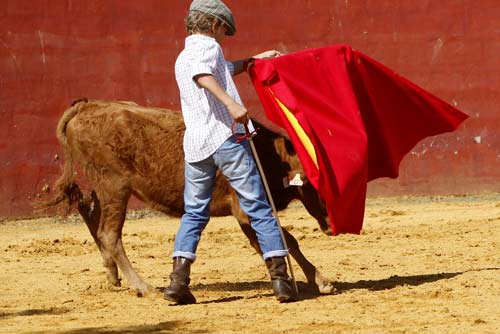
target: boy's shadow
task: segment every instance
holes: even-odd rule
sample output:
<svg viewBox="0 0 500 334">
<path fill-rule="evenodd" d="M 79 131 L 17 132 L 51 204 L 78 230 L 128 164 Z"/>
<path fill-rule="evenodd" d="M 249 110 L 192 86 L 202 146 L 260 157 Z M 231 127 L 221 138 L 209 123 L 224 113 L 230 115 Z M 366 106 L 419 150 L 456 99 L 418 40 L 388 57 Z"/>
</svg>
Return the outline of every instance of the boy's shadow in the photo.
<svg viewBox="0 0 500 334">
<path fill-rule="evenodd" d="M 377 280 L 362 280 L 355 282 L 333 282 L 335 290 L 334 294 L 341 294 L 352 290 L 363 289 L 371 291 L 389 290 L 401 286 L 416 286 L 441 280 L 446 280 L 471 271 L 500 270 L 500 268 L 483 268 L 485 269 L 469 270 L 458 272 L 427 274 L 419 275 L 399 276 L 395 275 L 388 278 Z M 248 297 L 238 296 L 228 297 L 200 302 L 200 304 L 207 304 L 233 301 L 243 299 L 248 299 L 264 297 L 272 297 L 271 284 L 267 281 L 255 281 L 253 282 L 232 282 L 204 284 L 197 284 L 192 286 L 192 291 L 247 291 L 251 290 L 266 291 L 262 293 L 260 291 L 253 296 Z M 319 292 L 317 286 L 304 282 L 298 281 L 297 285 L 299 292 L 300 300 L 314 299 L 322 296 Z"/>
</svg>

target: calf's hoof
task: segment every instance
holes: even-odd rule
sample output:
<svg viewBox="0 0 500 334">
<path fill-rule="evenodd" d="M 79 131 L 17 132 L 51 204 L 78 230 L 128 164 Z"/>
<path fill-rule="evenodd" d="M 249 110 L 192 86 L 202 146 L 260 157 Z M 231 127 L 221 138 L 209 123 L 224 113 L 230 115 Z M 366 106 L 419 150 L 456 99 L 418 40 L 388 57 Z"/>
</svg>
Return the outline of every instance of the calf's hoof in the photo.
<svg viewBox="0 0 500 334">
<path fill-rule="evenodd" d="M 117 287 L 121 287 L 121 279 L 114 277 L 108 275 L 107 278 L 108 282 L 113 286 Z"/>
<path fill-rule="evenodd" d="M 337 291 L 332 282 L 328 281 L 324 281 L 326 282 L 322 282 L 319 284 L 317 284 L 319 292 L 319 293 L 324 295 L 335 294 L 337 293 Z"/>
<path fill-rule="evenodd" d="M 134 289 L 137 297 L 147 297 L 158 293 L 158 290 L 151 286 L 147 284 L 145 286 L 138 288 L 136 288 Z"/>
</svg>

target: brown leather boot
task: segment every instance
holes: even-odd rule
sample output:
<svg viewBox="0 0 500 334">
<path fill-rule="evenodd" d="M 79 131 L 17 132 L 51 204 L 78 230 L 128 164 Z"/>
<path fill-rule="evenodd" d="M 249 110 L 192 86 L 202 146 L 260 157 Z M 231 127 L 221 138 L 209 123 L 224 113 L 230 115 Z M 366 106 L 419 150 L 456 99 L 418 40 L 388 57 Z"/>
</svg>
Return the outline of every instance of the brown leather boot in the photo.
<svg viewBox="0 0 500 334">
<path fill-rule="evenodd" d="M 291 280 L 287 273 L 287 267 L 286 262 L 284 257 L 273 257 L 265 260 L 265 262 L 270 274 L 272 286 L 276 299 L 280 302 L 290 302 L 297 301 L 298 297 L 294 288 Z"/>
<path fill-rule="evenodd" d="M 170 276 L 171 280 L 169 287 L 165 288 L 164 293 L 164 299 L 176 302 L 178 304 L 192 304 L 196 303 L 196 299 L 192 294 L 189 289 L 190 277 L 190 268 L 192 261 L 186 258 L 180 257 L 175 257 L 173 260 L 173 270 Z"/>
</svg>

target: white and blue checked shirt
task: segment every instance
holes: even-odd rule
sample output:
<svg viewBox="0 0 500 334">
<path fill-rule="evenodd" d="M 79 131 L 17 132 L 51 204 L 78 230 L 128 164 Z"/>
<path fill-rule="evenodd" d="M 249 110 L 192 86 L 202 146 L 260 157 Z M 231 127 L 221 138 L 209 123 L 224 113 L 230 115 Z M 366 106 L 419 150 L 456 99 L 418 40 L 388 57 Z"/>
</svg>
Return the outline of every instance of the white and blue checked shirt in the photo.
<svg viewBox="0 0 500 334">
<path fill-rule="evenodd" d="M 201 74 L 211 74 L 225 91 L 238 103 L 242 103 L 232 77 L 234 69 L 233 64 L 225 60 L 220 46 L 214 38 L 199 34 L 194 34 L 187 37 L 185 41 L 185 48 L 178 57 L 175 64 L 175 74 L 180 93 L 182 114 L 186 128 L 183 145 L 186 162 L 197 162 L 205 159 L 212 155 L 232 134 L 231 128 L 234 120 L 229 113 L 224 105 L 208 91 L 201 87 L 194 81 L 194 77 Z M 244 127 L 239 123 L 235 128 L 236 133 L 245 133 Z M 253 132 L 253 126 L 249 123 L 249 129 Z"/>
</svg>

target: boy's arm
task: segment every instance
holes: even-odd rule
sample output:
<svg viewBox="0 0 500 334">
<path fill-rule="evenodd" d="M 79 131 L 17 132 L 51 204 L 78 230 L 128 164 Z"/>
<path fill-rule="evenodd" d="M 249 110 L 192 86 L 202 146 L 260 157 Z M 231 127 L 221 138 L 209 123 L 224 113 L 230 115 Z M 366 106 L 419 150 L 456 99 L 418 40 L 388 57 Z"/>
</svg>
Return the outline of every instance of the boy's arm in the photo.
<svg viewBox="0 0 500 334">
<path fill-rule="evenodd" d="M 274 50 L 270 50 L 256 55 L 252 57 L 239 60 L 235 61 L 232 62 L 234 68 L 233 75 L 233 76 L 241 73 L 247 69 L 249 62 L 253 59 L 265 59 L 274 58 L 281 55 L 282 54 L 278 51 Z"/>
<path fill-rule="evenodd" d="M 238 103 L 226 93 L 226 91 L 221 87 L 213 76 L 209 74 L 202 74 L 194 77 L 195 82 L 201 87 L 207 90 L 219 100 L 227 109 L 230 114 L 235 120 L 238 124 L 239 123 L 245 124 L 248 120 L 248 112 L 246 108 Z"/>
</svg>

